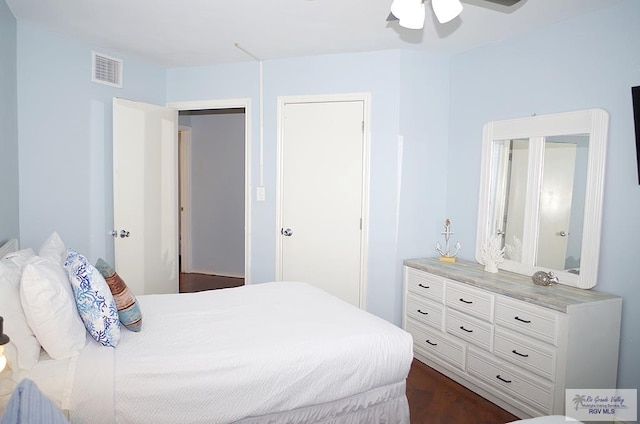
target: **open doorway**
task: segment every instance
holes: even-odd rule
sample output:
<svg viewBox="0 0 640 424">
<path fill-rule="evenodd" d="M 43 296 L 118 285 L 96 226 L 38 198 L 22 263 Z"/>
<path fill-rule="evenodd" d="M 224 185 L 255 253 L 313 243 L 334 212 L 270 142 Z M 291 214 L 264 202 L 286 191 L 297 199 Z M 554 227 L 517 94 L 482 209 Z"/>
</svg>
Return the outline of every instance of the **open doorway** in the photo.
<svg viewBox="0 0 640 424">
<path fill-rule="evenodd" d="M 245 210 L 247 212 L 246 197 L 246 110 L 243 106 L 231 108 L 179 110 L 179 157 L 180 217 L 179 257 L 180 261 L 180 292 L 188 292 L 237 286 L 245 284 L 246 254 Z"/>
</svg>

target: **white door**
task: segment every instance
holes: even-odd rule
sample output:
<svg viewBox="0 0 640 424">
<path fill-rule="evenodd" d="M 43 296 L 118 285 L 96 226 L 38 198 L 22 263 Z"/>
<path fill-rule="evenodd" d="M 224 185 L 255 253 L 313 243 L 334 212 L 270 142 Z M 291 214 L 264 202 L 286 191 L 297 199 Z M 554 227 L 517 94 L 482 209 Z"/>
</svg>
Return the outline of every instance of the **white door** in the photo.
<svg viewBox="0 0 640 424">
<path fill-rule="evenodd" d="M 363 244 L 362 227 L 364 188 L 364 101 L 326 101 L 328 102 L 281 103 L 281 135 L 279 147 L 279 198 L 281 231 L 278 251 L 279 279 L 285 281 L 301 281 L 310 283 L 356 306 L 363 306 L 361 301 Z"/>
<path fill-rule="evenodd" d="M 114 98 L 113 105 L 114 227 L 116 231 L 115 246 L 115 269 L 135 294 L 168 293 L 177 293 L 179 280 L 178 261 L 178 146 L 177 142 L 178 126 L 178 116 L 176 110 L 158 106 Z"/>
<path fill-rule="evenodd" d="M 537 258 L 536 265 L 553 269 L 562 270 L 566 268 L 565 264 L 568 244 L 576 155 L 576 145 L 571 143 L 562 143 L 546 141 L 544 152 L 543 177 L 541 190 Z"/>
</svg>

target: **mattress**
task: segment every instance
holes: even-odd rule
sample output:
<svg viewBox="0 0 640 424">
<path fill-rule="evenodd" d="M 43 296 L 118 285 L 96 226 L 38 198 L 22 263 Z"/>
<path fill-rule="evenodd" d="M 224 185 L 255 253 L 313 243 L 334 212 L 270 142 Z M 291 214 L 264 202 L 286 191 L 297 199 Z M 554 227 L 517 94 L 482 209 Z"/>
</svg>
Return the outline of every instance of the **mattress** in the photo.
<svg viewBox="0 0 640 424">
<path fill-rule="evenodd" d="M 72 423 L 200 423 L 267 422 L 264 417 L 289 417 L 286 422 L 321 422 L 337 415 L 352 416 L 347 422 L 371 422 L 365 413 L 382 415 L 390 413 L 395 419 L 380 418 L 372 422 L 408 422 L 408 408 L 404 394 L 404 384 L 413 357 L 411 335 L 395 326 L 305 283 L 275 282 L 228 289 L 186 294 L 138 296 L 143 315 L 143 329 L 138 334 L 124 330 L 117 348 L 105 348 L 90 340 L 74 364 L 72 393 L 68 406 Z"/>
</svg>

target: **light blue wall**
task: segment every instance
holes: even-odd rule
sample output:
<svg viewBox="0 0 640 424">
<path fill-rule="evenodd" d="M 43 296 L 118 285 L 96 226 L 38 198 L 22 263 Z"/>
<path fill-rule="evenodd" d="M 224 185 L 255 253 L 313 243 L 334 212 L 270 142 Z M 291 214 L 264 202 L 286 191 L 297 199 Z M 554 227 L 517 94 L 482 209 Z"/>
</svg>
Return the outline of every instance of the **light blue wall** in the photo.
<svg viewBox="0 0 640 424">
<path fill-rule="evenodd" d="M 112 200 L 112 98 L 115 96 L 164 105 L 166 82 L 165 70 L 105 51 L 100 52 L 113 55 L 124 60 L 123 90 L 91 82 L 91 47 L 18 21 L 17 39 L 18 59 L 18 125 L 19 129 L 20 225 L 21 244 L 37 249 L 50 232 L 57 231 L 67 245 L 81 251 L 93 261 L 100 257 L 113 262 L 113 239 L 107 234 L 113 223 Z"/>
<path fill-rule="evenodd" d="M 640 280 L 638 268 L 640 237 L 640 188 L 637 177 L 631 95 L 631 87 L 640 85 L 640 1 L 627 0 L 613 7 L 502 42 L 459 55 L 452 60 L 451 77 L 447 210 L 458 225 L 458 237 L 471 247 L 475 244 L 475 236 L 482 128 L 487 121 L 589 108 L 603 108 L 610 114 L 610 121 L 599 281 L 595 289 L 624 296 L 619 378 L 619 388 L 636 388 L 640 387 L 640 361 L 636 358 L 640 348 Z M 473 249 L 465 249 L 462 256 L 473 260 Z"/>
<path fill-rule="evenodd" d="M 404 254 L 425 255 L 430 251 L 427 246 L 435 240 L 426 240 L 434 223 L 443 217 L 429 217 L 429 210 L 420 211 L 431 189 L 423 177 L 436 170 L 442 181 L 444 156 L 436 157 L 446 150 L 443 143 L 434 153 L 427 152 L 430 138 L 428 113 L 431 108 L 423 103 L 423 94 L 427 94 L 439 104 L 447 103 L 438 81 L 425 78 L 430 72 L 438 78 L 442 77 L 442 60 L 438 59 L 430 69 L 420 70 L 428 59 L 396 51 L 349 54 L 267 61 L 263 63 L 264 85 L 264 183 L 266 190 L 266 202 L 252 202 L 252 240 L 251 269 L 253 282 L 269 281 L 275 279 L 276 212 L 275 195 L 276 173 L 277 102 L 279 96 L 290 96 L 366 92 L 371 93 L 370 198 L 370 216 L 367 279 L 367 309 L 399 325 L 402 307 L 400 265 Z M 227 98 L 250 97 L 254 106 L 259 104 L 259 68 L 257 63 L 248 62 L 234 65 L 168 70 L 168 102 Z M 259 170 L 258 154 L 259 126 L 258 107 L 254 107 L 251 122 L 254 129 L 252 143 L 252 188 L 258 186 Z M 399 191 L 399 137 L 401 124 L 406 132 L 405 138 L 407 170 L 403 170 L 403 186 Z M 433 212 L 444 211 L 444 185 L 436 185 L 433 196 L 439 198 Z M 420 119 L 426 115 L 425 121 L 414 123 L 401 117 L 402 102 Z M 446 120 L 434 119 L 438 145 L 446 134 Z M 407 210 L 401 226 L 398 219 L 399 205 Z M 446 118 L 446 107 L 436 117 Z"/>
<path fill-rule="evenodd" d="M 4 1 L 0 1 L 0 182 L 0 222 L 0 245 L 9 239 L 19 237 L 19 216 L 18 201 L 19 197 L 18 176 L 18 144 L 16 66 L 17 55 L 16 50 L 16 20 Z"/>
<path fill-rule="evenodd" d="M 398 223 L 398 235 L 396 245 L 396 284 L 401 285 L 402 277 L 402 263 L 404 259 L 431 256 L 436 255 L 435 246 L 437 241 L 443 242 L 441 234 L 446 217 L 446 186 L 447 170 L 446 166 L 449 111 L 449 57 L 433 55 L 412 51 L 403 51 L 401 56 L 400 99 L 398 111 L 400 130 L 403 140 L 401 173 L 402 174 L 398 213 L 396 218 Z M 393 300 L 402 304 L 400 299 Z"/>
</svg>

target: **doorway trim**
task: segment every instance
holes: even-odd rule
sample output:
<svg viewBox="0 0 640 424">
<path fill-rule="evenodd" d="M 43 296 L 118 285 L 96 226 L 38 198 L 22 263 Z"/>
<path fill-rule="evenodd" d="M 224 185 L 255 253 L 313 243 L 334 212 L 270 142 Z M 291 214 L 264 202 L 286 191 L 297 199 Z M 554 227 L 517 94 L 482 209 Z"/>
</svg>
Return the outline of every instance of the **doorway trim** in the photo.
<svg viewBox="0 0 640 424">
<path fill-rule="evenodd" d="M 179 153 L 179 196 L 180 202 L 179 219 L 179 246 L 180 268 L 179 272 L 184 273 L 192 272 L 191 241 L 191 174 L 187 172 L 191 167 L 191 127 L 179 125 L 178 143 Z M 185 208 L 187 213 L 183 213 Z"/>
<path fill-rule="evenodd" d="M 276 223 L 275 232 L 276 244 L 275 273 L 277 281 L 282 278 L 282 238 L 279 231 L 283 228 L 282 215 L 282 187 L 283 169 L 282 152 L 284 140 L 283 122 L 285 105 L 289 104 L 308 103 L 323 103 L 363 101 L 363 131 L 362 171 L 361 214 L 362 219 L 360 240 L 361 246 L 360 257 L 359 308 L 366 310 L 366 303 L 367 295 L 366 291 L 369 223 L 370 149 L 370 113 L 371 93 L 362 92 L 360 93 L 350 93 L 292 96 L 277 96 L 277 154 L 276 177 Z"/>
<path fill-rule="evenodd" d="M 251 268 L 250 264 L 251 240 L 251 157 L 251 130 L 250 119 L 252 115 L 250 98 L 238 98 L 236 99 L 204 100 L 198 101 L 167 102 L 166 106 L 180 111 L 195 110 L 220 109 L 244 108 L 245 112 L 245 177 L 244 192 L 245 215 L 244 254 L 244 277 L 245 285 L 251 284 Z"/>
</svg>

